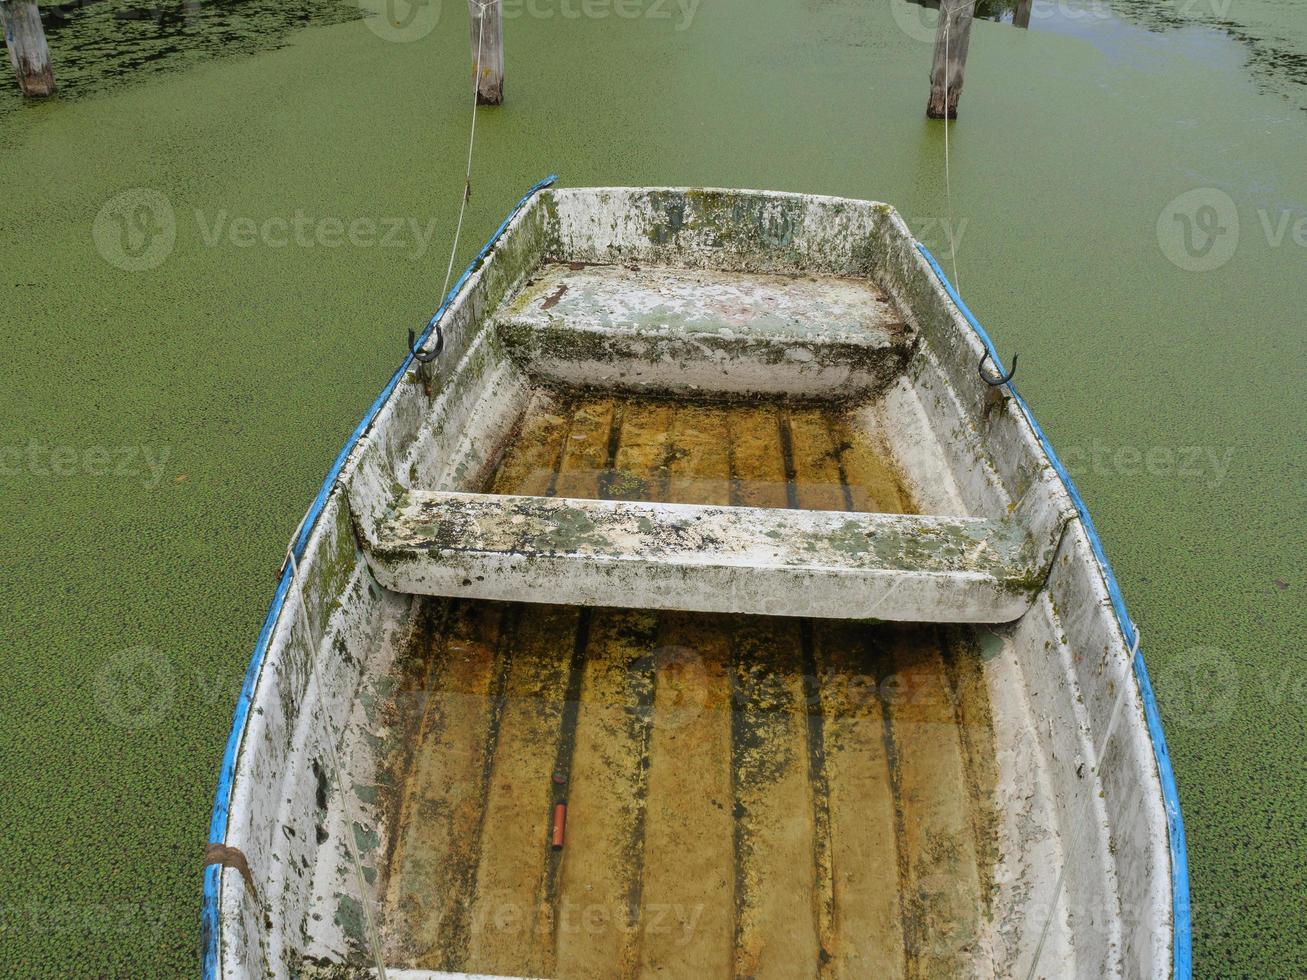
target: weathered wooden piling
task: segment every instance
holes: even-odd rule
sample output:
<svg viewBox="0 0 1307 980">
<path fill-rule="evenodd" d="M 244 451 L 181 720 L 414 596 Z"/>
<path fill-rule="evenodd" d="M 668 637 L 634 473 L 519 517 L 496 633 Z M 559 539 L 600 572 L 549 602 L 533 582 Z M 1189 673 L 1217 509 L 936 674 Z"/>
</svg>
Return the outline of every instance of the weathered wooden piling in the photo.
<svg viewBox="0 0 1307 980">
<path fill-rule="evenodd" d="M 1018 0 L 1017 5 L 1014 11 L 1013 24 L 1016 28 L 1029 29 L 1033 0 Z"/>
<path fill-rule="evenodd" d="M 477 105 L 499 105 L 503 102 L 504 70 L 502 11 L 500 0 L 469 0 L 473 67 L 477 89 Z"/>
<path fill-rule="evenodd" d="M 35 0 L 0 0 L 0 23 L 3 27 L 10 60 L 24 95 L 31 97 L 47 97 L 54 93 L 56 87 L 48 47 L 38 9 Z"/>
<path fill-rule="evenodd" d="M 931 87 L 927 110 L 928 118 L 956 118 L 959 99 L 963 84 L 965 66 L 974 11 L 975 0 L 941 0 L 940 15 L 936 38 L 930 79 Z"/>
</svg>

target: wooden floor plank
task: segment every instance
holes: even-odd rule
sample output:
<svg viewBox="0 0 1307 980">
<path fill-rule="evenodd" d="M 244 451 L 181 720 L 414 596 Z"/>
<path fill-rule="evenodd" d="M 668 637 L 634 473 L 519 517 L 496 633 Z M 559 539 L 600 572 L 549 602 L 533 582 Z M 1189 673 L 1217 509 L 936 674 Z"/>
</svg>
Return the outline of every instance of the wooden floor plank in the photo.
<svg viewBox="0 0 1307 980">
<path fill-rule="evenodd" d="M 811 408 L 788 409 L 784 414 L 790 433 L 798 506 L 805 509 L 842 511 L 848 509 L 845 487 L 841 475 L 839 446 L 834 442 L 825 410 Z"/>
<path fill-rule="evenodd" d="M 894 461 L 878 435 L 870 432 L 850 413 L 831 413 L 829 418 L 832 441 L 840 452 L 840 461 L 851 499 L 851 509 L 860 512 L 898 513 L 917 513 L 916 508 Z"/>
<path fill-rule="evenodd" d="M 903 826 L 906 879 L 903 885 L 905 944 L 910 956 L 909 976 L 949 976 L 972 971 L 978 962 L 982 903 L 974 835 L 963 755 L 948 678 L 933 629 L 919 628 L 886 629 L 884 635 L 893 659 L 894 676 L 881 685 L 887 696 L 893 752 L 897 765 L 900 804 L 904 812 Z"/>
<path fill-rule="evenodd" d="M 787 478 L 779 437 L 779 424 L 776 405 L 736 406 L 727 414 L 729 437 L 732 489 L 732 503 L 738 506 L 777 508 L 788 507 Z"/>
<path fill-rule="evenodd" d="M 725 406 L 678 405 L 673 421 L 670 480 L 667 499 L 671 502 L 726 505 L 731 504 L 731 469 L 729 443 L 730 433 Z"/>
<path fill-rule="evenodd" d="M 878 700 L 867 706 L 851 697 L 850 684 L 858 689 L 860 641 L 855 631 L 832 622 L 820 621 L 805 626 L 811 633 L 811 665 L 805 670 L 812 707 L 809 750 L 815 760 L 820 751 L 821 771 L 813 773 L 817 854 L 817 896 L 822 946 L 826 954 L 821 973 L 832 976 L 898 975 L 903 963 L 893 799 L 883 741 L 883 723 Z M 789 429 L 796 504 L 803 509 L 848 510 L 852 504 L 840 459 L 841 446 L 833 439 L 828 411 L 803 407 L 784 412 Z"/>
<path fill-rule="evenodd" d="M 757 978 L 811 976 L 817 972 L 820 960 L 811 787 L 807 751 L 806 695 L 799 661 L 801 648 L 798 621 L 749 617 L 731 623 L 733 699 L 732 761 L 735 808 L 735 975 Z"/>
<path fill-rule="evenodd" d="M 642 909 L 639 942 L 639 973 L 643 976 L 730 976 L 734 958 L 733 802 L 731 772 L 731 694 L 728 619 L 673 613 L 664 615 L 655 660 L 657 683 L 651 740 Z"/>
<path fill-rule="evenodd" d="M 499 717 L 498 741 L 489 778 L 468 954 L 463 971 L 533 977 L 551 974 L 553 963 L 553 910 L 544 899 L 548 869 L 553 770 L 580 611 L 575 608 L 526 605 L 521 607 L 511 651 L 512 658 Z"/>
<path fill-rule="evenodd" d="M 654 399 L 591 397 L 560 403 L 552 394 L 535 394 L 491 483 L 489 492 L 650 500 L 669 499 L 669 483 L 704 482 L 705 488 L 670 495 L 688 501 L 756 506 L 909 513 L 915 510 L 899 470 L 878 434 L 846 409 L 786 406 L 776 402 L 697 404 Z M 716 485 L 733 474 L 732 493 L 728 496 Z M 688 449 L 695 456 L 692 466 L 682 461 Z M 650 468 L 649 476 L 635 475 Z M 801 499 L 793 502 L 796 488 Z"/>
<path fill-rule="evenodd" d="M 614 421 L 614 405 L 612 399 L 601 398 L 578 401 L 574 407 L 559 469 L 553 489 L 554 496 L 595 499 L 600 496 L 601 485 L 605 482 L 609 460 L 609 447 Z"/>
<path fill-rule="evenodd" d="M 671 429 L 674 410 L 671 402 L 643 400 L 626 400 L 621 405 L 621 424 L 611 476 L 605 488 L 604 496 L 610 499 L 660 501 L 665 499 L 670 473 Z"/>
<path fill-rule="evenodd" d="M 568 781 L 566 835 L 555 903 L 556 975 L 579 978 L 602 978 L 633 975 L 635 963 L 645 839 L 654 664 L 652 656 L 658 629 L 657 613 L 606 609 L 594 611 L 586 651 L 575 740 Z"/>
<path fill-rule="evenodd" d="M 965 972 L 976 962 L 996 815 L 981 809 L 997 776 L 983 670 L 960 639 L 946 650 L 935 630 L 826 622 L 514 606 L 496 653 L 501 606 L 468 602 L 450 622 L 404 798 L 388 896 L 390 923 L 400 922 L 404 965 L 525 976 L 939 976 Z M 564 412 L 538 396 L 490 486 L 491 491 L 832 510 L 913 511 L 893 464 L 853 416 L 779 404 L 699 405 L 631 399 L 585 398 Z M 548 845 L 553 800 L 564 795 L 569 809 L 565 848 L 553 853 Z"/>
<path fill-rule="evenodd" d="M 449 618 L 438 624 L 445 634 L 435 637 L 432 671 L 400 816 L 387 903 L 389 932 L 399 939 L 398 956 L 428 969 L 453 969 L 467 950 L 468 900 L 475 875 L 485 797 L 485 778 L 494 742 L 495 685 L 503 660 L 497 654 L 503 606 L 486 603 L 456 603 Z"/>
<path fill-rule="evenodd" d="M 632 975 L 635 968 L 642 878 L 654 671 L 652 655 L 658 628 L 657 613 L 606 609 L 593 612 L 584 659 L 575 721 L 574 748 L 567 770 L 567 831 L 553 899 L 558 973 L 566 977 L 597 978 Z M 604 498 L 660 500 L 668 482 L 667 460 L 672 413 L 670 403 L 625 400 L 615 405 L 605 474 L 596 491 Z"/>
<path fill-rule="evenodd" d="M 730 650 L 723 618 L 664 613 L 653 659 L 656 686 L 650 747 L 638 968 L 642 976 L 727 976 L 732 968 L 734 939 L 733 876 L 727 856 L 732 853 L 733 829 L 730 764 L 731 727 Z M 730 466 L 725 413 L 719 406 L 678 406 L 672 419 L 667 498 L 673 502 L 729 504 L 730 498 Z"/>
<path fill-rule="evenodd" d="M 903 977 L 905 968 L 904 939 L 901 914 L 894 796 L 885 739 L 884 711 L 877 682 L 877 664 L 869 662 L 862 635 L 869 626 L 822 621 L 814 624 L 815 657 L 820 676 L 831 821 L 833 905 L 833 923 L 826 947 L 830 956 L 827 973 L 837 978 Z"/>
<path fill-rule="evenodd" d="M 560 403 L 550 396 L 538 393 L 532 396 L 519 428 L 514 434 L 491 481 L 489 492 L 502 494 L 545 495 L 551 486 L 561 461 L 563 448 L 569 433 L 572 410 L 570 405 Z"/>
<path fill-rule="evenodd" d="M 955 722 L 960 736 L 976 847 L 980 893 L 987 913 L 991 906 L 994 871 L 999 859 L 999 833 L 1000 815 L 997 795 L 998 763 L 991 702 L 985 672 L 985 659 L 972 630 L 955 627 L 944 627 L 939 630 L 948 678 L 955 706 Z"/>
</svg>

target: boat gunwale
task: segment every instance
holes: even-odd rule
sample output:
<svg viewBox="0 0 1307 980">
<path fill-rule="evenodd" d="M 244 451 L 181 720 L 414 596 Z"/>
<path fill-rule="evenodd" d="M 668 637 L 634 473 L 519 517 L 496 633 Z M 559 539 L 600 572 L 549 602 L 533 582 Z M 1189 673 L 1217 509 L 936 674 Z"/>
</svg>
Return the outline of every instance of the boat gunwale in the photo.
<svg viewBox="0 0 1307 980">
<path fill-rule="evenodd" d="M 1127 651 L 1134 650 L 1132 667 L 1153 752 L 1165 816 L 1170 860 L 1172 975 L 1180 980 L 1189 980 L 1192 974 L 1191 912 L 1185 835 L 1175 778 L 1162 727 L 1160 714 L 1141 650 L 1134 647 L 1135 629 L 1101 540 L 1077 487 L 1016 387 L 1010 383 L 1005 386 L 1020 410 L 1030 436 L 1056 475 L 1080 519 Z M 250 710 L 266 658 L 292 583 L 290 560 L 283 566 L 273 598 L 244 676 L 221 766 L 208 838 L 210 844 L 225 844 L 234 784 Z M 386 407 L 415 359 L 410 351 L 344 444 L 292 540 L 289 552 L 299 562 L 322 530 L 320 519 L 333 492 L 345 490 L 340 479 Z M 202 916 L 202 960 L 204 977 L 217 977 L 221 967 L 221 901 L 223 864 L 205 865 Z M 553 174 L 529 188 L 457 280 L 427 324 L 416 346 L 424 345 L 504 233 L 537 193 L 555 183 Z M 938 286 L 1001 372 L 1001 360 L 989 336 L 961 298 L 930 251 L 913 237 L 893 208 L 889 210 L 914 248 L 914 259 L 938 281 Z M 722 193 L 867 205 L 872 202 L 827 196 L 721 188 Z M 642 191 L 685 192 L 683 188 L 641 187 Z"/>
<path fill-rule="evenodd" d="M 319 520 L 332 494 L 343 490 L 340 479 L 348 463 L 388 404 L 402 379 L 416 360 L 413 348 L 421 349 L 435 331 L 437 325 L 506 231 L 538 192 L 555 184 L 558 175 L 550 174 L 529 188 L 454 283 L 395 372 L 391 376 L 340 450 L 303 519 L 293 534 L 274 594 L 244 675 L 220 769 L 207 841 L 209 845 L 225 845 L 237 766 L 257 685 L 294 577 L 293 563 L 300 563 L 320 528 Z M 219 976 L 221 960 L 221 898 L 223 863 L 209 863 L 204 866 L 201 918 L 202 975 L 208 980 Z"/>
<path fill-rule="evenodd" d="M 1005 386 L 1020 409 L 1022 416 L 1075 508 L 1099 571 L 1125 646 L 1134 652 L 1132 666 L 1154 755 L 1167 823 L 1168 846 L 1171 862 L 1172 922 L 1172 975 L 1175 980 L 1189 980 L 1192 976 L 1192 917 L 1186 836 L 1176 780 L 1165 737 L 1159 708 L 1144 659 L 1137 626 L 1130 617 L 1119 585 L 1094 522 L 1076 484 L 1014 383 L 1009 380 Z M 914 240 L 914 245 L 986 352 L 1001 377 L 1007 373 L 999 354 L 987 332 L 963 300 L 934 256 L 924 244 Z"/>
</svg>

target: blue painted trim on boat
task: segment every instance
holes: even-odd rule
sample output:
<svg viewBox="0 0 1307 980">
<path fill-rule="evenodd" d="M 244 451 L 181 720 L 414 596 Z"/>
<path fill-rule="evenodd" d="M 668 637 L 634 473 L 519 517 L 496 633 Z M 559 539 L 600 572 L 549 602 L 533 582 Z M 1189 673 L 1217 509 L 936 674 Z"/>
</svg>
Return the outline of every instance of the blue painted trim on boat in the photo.
<svg viewBox="0 0 1307 980">
<path fill-rule="evenodd" d="M 1176 980 L 1189 980 L 1192 976 L 1192 918 L 1186 838 L 1176 782 L 1157 703 L 1141 650 L 1137 650 L 1133 665 L 1158 768 L 1168 827 L 1173 898 L 1173 975 Z M 1126 608 L 1123 596 L 1087 507 L 1074 482 L 1036 420 L 1032 411 L 1012 383 L 1007 386 L 1022 411 L 1072 500 L 1100 567 L 1127 649 L 1134 645 L 1135 628 Z M 988 351 L 995 367 L 1001 374 L 1006 372 L 990 337 L 966 305 L 935 258 L 925 246 L 918 242 L 916 247 L 930 265 L 951 299 Z"/>
<path fill-rule="evenodd" d="M 255 687 L 269 643 L 291 585 L 291 570 L 288 562 L 283 570 L 244 677 L 220 771 L 208 837 L 209 843 L 225 843 L 234 770 Z M 351 452 L 371 425 L 414 360 L 410 351 L 351 434 L 338 454 L 312 503 L 291 547 L 297 561 L 302 558 L 309 539 Z M 207 980 L 217 977 L 219 953 L 219 892 L 222 866 L 210 865 L 204 868 L 201 938 L 204 976 Z M 520 211 L 534 195 L 557 180 L 556 175 L 550 175 L 532 186 L 517 203 L 458 279 L 429 320 L 415 346 L 424 344 L 447 309 Z"/>
</svg>

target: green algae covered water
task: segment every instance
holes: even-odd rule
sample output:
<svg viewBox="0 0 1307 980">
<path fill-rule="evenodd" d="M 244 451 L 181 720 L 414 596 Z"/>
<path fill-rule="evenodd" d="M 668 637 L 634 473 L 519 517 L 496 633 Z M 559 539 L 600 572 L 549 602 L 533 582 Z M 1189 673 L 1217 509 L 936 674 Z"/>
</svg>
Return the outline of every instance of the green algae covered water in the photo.
<svg viewBox="0 0 1307 980">
<path fill-rule="evenodd" d="M 49 34 L 62 97 L 37 106 L 0 91 L 0 316 L 6 376 L 0 390 L 0 652 L 0 973 L 178 975 L 197 965 L 200 856 L 232 706 L 289 536 L 341 443 L 403 354 L 404 333 L 436 307 L 460 196 L 469 111 L 467 17 L 454 1 L 372 15 L 324 3 L 66 4 Z M 1307 942 L 1297 925 L 1307 880 L 1302 814 L 1307 803 L 1307 651 L 1307 167 L 1307 15 L 1272 0 L 1103 6 L 1037 2 L 1029 33 L 1011 28 L 1001 4 L 974 28 L 961 119 L 950 129 L 951 195 L 945 193 L 943 128 L 923 118 L 934 13 L 901 1 L 506 2 L 507 105 L 482 113 L 460 268 L 528 185 L 551 170 L 566 184 L 677 184 L 763 187 L 891 201 L 945 265 L 951 236 L 962 293 L 1004 350 L 1021 352 L 1020 386 L 1082 487 L 1119 573 L 1159 694 L 1189 830 L 1199 975 L 1297 976 L 1307 970 Z"/>
</svg>

